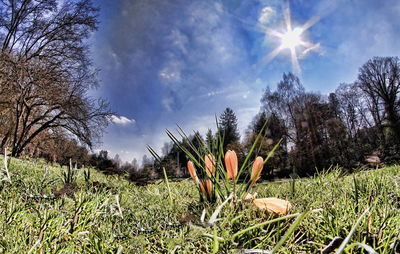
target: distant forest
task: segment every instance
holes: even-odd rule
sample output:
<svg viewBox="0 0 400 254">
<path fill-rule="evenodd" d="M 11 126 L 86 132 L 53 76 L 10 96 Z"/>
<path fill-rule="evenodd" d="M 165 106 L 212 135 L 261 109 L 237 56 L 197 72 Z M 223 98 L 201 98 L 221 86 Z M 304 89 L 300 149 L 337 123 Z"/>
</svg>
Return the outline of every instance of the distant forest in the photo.
<svg viewBox="0 0 400 254">
<path fill-rule="evenodd" d="M 118 155 L 111 159 L 106 150 L 94 155 L 89 152 L 109 122 L 112 114 L 106 101 L 90 97 L 87 92 L 97 85 L 97 73 L 89 57 L 87 39 L 98 27 L 98 11 L 89 0 L 84 0 L 58 6 L 58 1 L 21 1 L 16 4 L 12 1 L 0 4 L 0 152 L 8 151 L 12 156 L 44 157 L 50 161 L 65 164 L 71 159 L 79 165 L 91 165 L 109 174 L 128 174 L 132 180 L 144 178 L 156 178 L 162 176 L 161 168 L 165 167 L 169 176 L 178 177 L 187 177 L 186 156 L 174 143 L 164 144 L 161 162 L 155 162 L 152 158 L 144 157 L 140 167 L 135 159 L 130 163 L 122 163 Z M 268 86 L 260 97 L 260 111 L 249 125 L 244 137 L 240 137 L 234 110 L 228 108 L 218 117 L 219 129 L 210 129 L 202 139 L 204 143 L 211 144 L 217 135 L 224 135 L 223 148 L 235 150 L 240 159 L 245 157 L 264 123 L 268 123 L 257 150 L 260 156 L 266 157 L 272 147 L 280 141 L 279 146 L 263 172 L 263 178 L 287 177 L 291 174 L 305 176 L 337 165 L 349 170 L 371 164 L 375 166 L 381 163 L 391 164 L 400 162 L 400 62 L 398 57 L 375 57 L 360 67 L 357 79 L 351 84 L 340 84 L 336 91 L 327 96 L 305 90 L 298 77 L 290 73 L 285 73 L 274 91 Z M 198 133 L 181 142 L 200 142 Z"/>
</svg>

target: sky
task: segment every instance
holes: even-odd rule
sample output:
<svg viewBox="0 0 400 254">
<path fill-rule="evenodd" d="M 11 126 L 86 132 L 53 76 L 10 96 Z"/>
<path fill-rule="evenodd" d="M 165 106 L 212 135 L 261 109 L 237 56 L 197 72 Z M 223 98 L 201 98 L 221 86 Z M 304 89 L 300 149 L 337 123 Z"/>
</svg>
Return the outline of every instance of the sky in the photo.
<svg viewBox="0 0 400 254">
<path fill-rule="evenodd" d="M 159 151 L 169 139 L 165 133 L 166 128 L 173 131 L 178 124 L 189 134 L 196 130 L 204 134 L 209 128 L 215 130 L 215 116 L 219 116 L 227 106 L 232 108 L 237 116 L 239 129 L 242 136 L 252 119 L 260 110 L 260 99 L 267 86 L 273 89 L 280 80 L 284 72 L 295 72 L 300 78 L 306 90 L 320 93 L 324 95 L 334 91 L 340 83 L 355 82 L 359 67 L 374 56 L 400 56 L 400 1 L 396 0 L 246 0 L 92 0 L 100 8 L 99 19 L 99 28 L 90 39 L 90 48 L 94 66 L 99 69 L 100 87 L 90 92 L 95 97 L 102 97 L 109 101 L 111 109 L 115 113 L 97 149 L 107 150 L 112 158 L 117 153 L 123 161 L 139 160 L 147 153 L 146 144 Z M 294 68 L 290 48 L 283 48 L 273 59 L 270 54 L 282 45 L 283 39 L 273 34 L 285 34 L 287 30 L 285 15 L 290 10 L 291 32 L 305 24 L 311 25 L 299 37 L 304 44 L 294 46 L 298 60 L 298 69 Z"/>
</svg>

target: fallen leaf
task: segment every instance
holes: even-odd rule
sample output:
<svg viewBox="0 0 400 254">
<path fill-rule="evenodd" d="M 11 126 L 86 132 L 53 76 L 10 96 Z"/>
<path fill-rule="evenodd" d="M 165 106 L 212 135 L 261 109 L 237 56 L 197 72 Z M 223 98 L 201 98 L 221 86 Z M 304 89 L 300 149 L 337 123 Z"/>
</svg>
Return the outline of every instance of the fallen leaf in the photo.
<svg viewBox="0 0 400 254">
<path fill-rule="evenodd" d="M 276 198 L 261 198 L 259 199 L 254 199 L 253 201 L 253 205 L 259 209 L 272 213 L 279 215 L 283 215 L 287 214 L 292 207 L 291 203 L 288 201 Z"/>
</svg>

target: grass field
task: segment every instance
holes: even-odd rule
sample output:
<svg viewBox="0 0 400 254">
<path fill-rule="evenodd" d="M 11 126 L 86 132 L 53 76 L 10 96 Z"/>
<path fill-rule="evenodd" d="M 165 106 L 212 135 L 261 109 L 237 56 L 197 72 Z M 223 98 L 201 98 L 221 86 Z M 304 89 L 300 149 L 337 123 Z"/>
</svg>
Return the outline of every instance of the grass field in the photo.
<svg viewBox="0 0 400 254">
<path fill-rule="evenodd" d="M 137 186 L 127 181 L 122 177 L 106 176 L 91 168 L 89 178 L 88 169 L 78 169 L 75 176 L 69 176 L 75 183 L 64 184 L 68 176 L 63 174 L 67 169 L 47 164 L 40 160 L 29 160 L 11 159 L 9 170 L 11 182 L 5 181 L 0 182 L 0 252 L 5 253 L 207 253 L 215 252 L 226 253 L 266 253 L 270 251 L 277 253 L 319 253 L 337 237 L 345 239 L 342 248 L 334 250 L 346 253 L 400 253 L 400 167 L 392 167 L 346 175 L 337 170 L 312 178 L 276 183 L 260 183 L 252 190 L 258 193 L 258 197 L 277 197 L 288 200 L 295 206 L 286 217 L 277 217 L 254 209 L 249 202 L 227 203 L 218 215 L 219 220 L 211 226 L 207 223 L 216 207 L 206 207 L 205 222 L 201 222 L 203 206 L 198 203 L 199 196 L 193 181 L 170 182 L 170 196 L 165 183 Z"/>
</svg>

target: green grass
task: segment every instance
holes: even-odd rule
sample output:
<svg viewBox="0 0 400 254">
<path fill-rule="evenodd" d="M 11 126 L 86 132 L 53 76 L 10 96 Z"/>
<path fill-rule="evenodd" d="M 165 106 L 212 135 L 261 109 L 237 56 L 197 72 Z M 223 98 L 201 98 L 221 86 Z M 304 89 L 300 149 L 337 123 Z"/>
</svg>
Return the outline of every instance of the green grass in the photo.
<svg viewBox="0 0 400 254">
<path fill-rule="evenodd" d="M 253 249 L 283 253 L 318 253 L 336 237 L 345 238 L 344 253 L 369 253 L 364 248 L 371 248 L 380 253 L 395 253 L 395 248 L 400 249 L 400 167 L 392 167 L 346 175 L 337 170 L 312 178 L 286 182 L 257 184 L 253 191 L 258 192 L 258 197 L 277 197 L 289 200 L 295 206 L 287 217 L 274 217 L 253 209 L 250 204 L 243 202 L 234 206 L 229 202 L 223 206 L 212 228 L 207 223 L 216 207 L 206 207 L 205 223 L 200 222 L 203 208 L 198 202 L 199 197 L 194 182 L 187 180 L 169 183 L 170 192 L 164 183 L 141 187 L 133 185 L 121 177 L 103 175 L 95 170 L 91 170 L 89 181 L 85 181 L 84 170 L 80 168 L 77 173 L 77 189 L 73 194 L 56 197 L 53 190 L 60 190 L 64 186 L 63 173 L 67 169 L 47 164 L 40 160 L 26 160 L 12 159 L 9 166 L 9 171 L 12 182 L 4 181 L 0 182 L 0 252 L 7 253 L 180 253 L 207 252 L 238 253 Z"/>
</svg>

